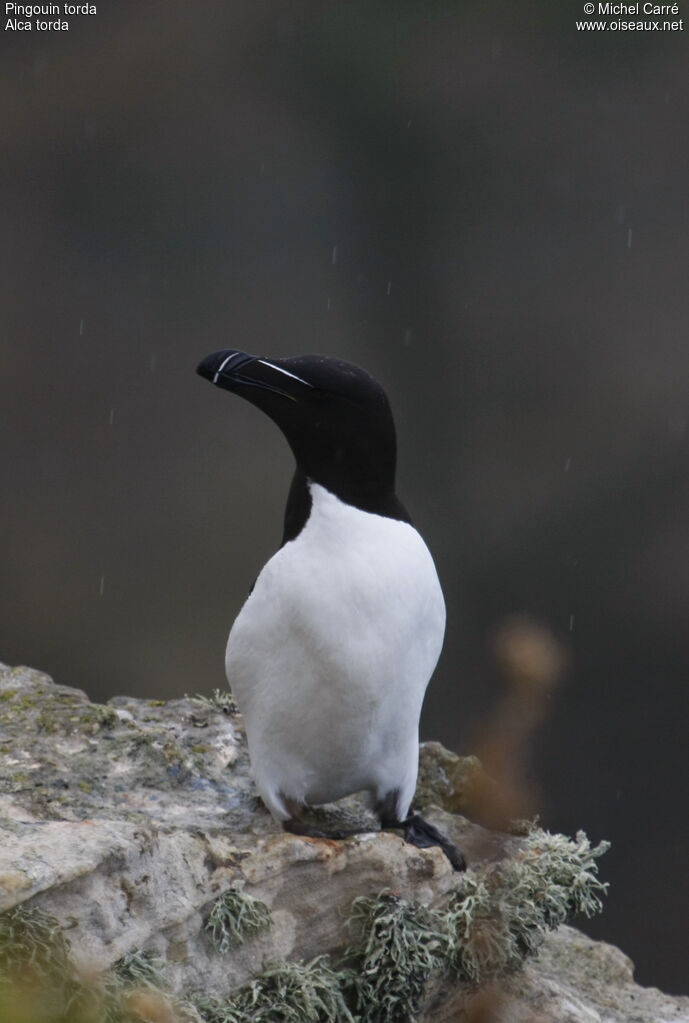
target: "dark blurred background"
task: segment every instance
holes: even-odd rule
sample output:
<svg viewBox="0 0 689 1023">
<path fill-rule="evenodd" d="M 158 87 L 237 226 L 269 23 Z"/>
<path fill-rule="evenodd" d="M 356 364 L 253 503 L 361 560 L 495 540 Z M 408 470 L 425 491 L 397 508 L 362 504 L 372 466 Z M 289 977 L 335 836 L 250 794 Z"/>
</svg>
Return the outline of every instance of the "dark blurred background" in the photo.
<svg viewBox="0 0 689 1023">
<path fill-rule="evenodd" d="M 1 40 L 2 378 L 3 520 L 0 658 L 31 664 L 101 700 L 118 693 L 162 698 L 222 687 L 225 636 L 259 568 L 279 542 L 291 460 L 282 436 L 259 412 L 194 376 L 196 361 L 218 347 L 237 347 L 264 354 L 327 353 L 360 363 L 385 383 L 397 417 L 400 492 L 435 555 L 448 603 L 447 643 L 424 710 L 422 733 L 466 754 L 499 697 L 500 682 L 490 654 L 492 632 L 512 612 L 530 612 L 569 649 L 569 668 L 532 755 L 545 827 L 614 841 L 600 868 L 612 885 L 604 914 L 585 929 L 620 945 L 635 961 L 640 982 L 688 993 L 687 737 L 689 663 L 688 304 L 689 67 L 686 32 L 576 32 L 583 4 L 572 2 L 364 2 L 122 0 L 71 20 L 68 33 L 4 33 Z"/>
</svg>

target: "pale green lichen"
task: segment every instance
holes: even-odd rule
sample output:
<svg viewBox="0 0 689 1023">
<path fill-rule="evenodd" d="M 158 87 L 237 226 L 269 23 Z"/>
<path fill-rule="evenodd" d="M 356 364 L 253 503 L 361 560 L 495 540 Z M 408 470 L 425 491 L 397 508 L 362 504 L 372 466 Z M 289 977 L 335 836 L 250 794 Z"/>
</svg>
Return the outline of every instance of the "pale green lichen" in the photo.
<svg viewBox="0 0 689 1023">
<path fill-rule="evenodd" d="M 502 916 L 497 910 L 495 897 L 486 883 L 472 871 L 468 871 L 462 879 L 461 886 L 451 897 L 446 916 L 451 938 L 448 960 L 449 971 L 460 981 L 476 983 L 509 968 L 512 961 L 512 945 L 511 940 L 503 925 Z"/>
<path fill-rule="evenodd" d="M 480 879 L 469 871 L 451 898 L 448 909 L 456 939 L 452 970 L 458 978 L 479 981 L 518 968 L 525 958 L 538 950 L 548 930 L 555 928 L 574 915 L 592 916 L 602 909 L 602 898 L 608 886 L 599 880 L 596 860 L 609 848 L 609 843 L 603 841 L 593 849 L 583 831 L 578 833 L 575 841 L 534 828 L 517 854 L 488 868 Z"/>
<path fill-rule="evenodd" d="M 162 961 L 149 951 L 136 949 L 127 953 L 116 962 L 112 968 L 112 974 L 119 985 L 125 987 L 149 987 L 160 989 L 165 986 L 162 971 L 164 965 Z"/>
<path fill-rule="evenodd" d="M 348 950 L 348 954 L 357 964 L 354 984 L 357 1006 L 365 1020 L 375 1023 L 395 1023 L 413 1018 L 425 990 L 429 977 L 442 971 L 449 958 L 452 942 L 446 914 L 408 902 L 385 890 L 376 899 L 360 898 L 354 901 L 350 922 L 361 926 L 361 940 L 357 946 Z"/>
<path fill-rule="evenodd" d="M 300 1023 L 356 1023 L 356 1019 L 348 1009 L 343 991 L 343 981 L 351 979 L 347 972 L 331 970 L 327 957 L 321 956 L 306 964 L 298 962 L 282 962 L 267 969 L 258 977 L 234 993 L 229 999 L 222 1001 L 206 998 L 196 1000 L 196 1006 L 205 1023 Z"/>
<path fill-rule="evenodd" d="M 470 987 L 515 970 L 540 947 L 547 932 L 574 914 L 592 915 L 600 910 L 607 885 L 598 878 L 597 859 L 609 848 L 605 841 L 594 848 L 581 831 L 574 840 L 533 828 L 512 857 L 465 872 L 442 907 L 419 906 L 388 891 L 354 901 L 350 923 L 358 932 L 342 969 L 334 969 L 324 955 L 310 962 L 282 962 L 267 969 L 222 1001 L 209 997 L 197 998 L 185 1015 L 211 1023 L 413 1023 L 431 984 L 443 977 Z M 16 1023 L 128 1023 L 142 1018 L 135 1000 L 148 992 L 172 1019 L 180 1017 L 182 1003 L 160 995 L 162 964 L 146 951 L 129 952 L 104 977 L 88 982 L 78 976 L 70 957 L 69 944 L 56 920 L 41 911 L 20 907 L 0 915 L 0 1020 Z M 248 935 L 271 924 L 268 906 L 236 889 L 230 889 L 214 903 L 205 928 L 217 951 L 227 953 Z M 44 1008 L 30 1016 L 13 1011 L 25 1003 L 29 988 L 42 994 Z"/>
<path fill-rule="evenodd" d="M 257 933 L 270 927 L 272 920 L 269 908 L 261 901 L 238 889 L 231 888 L 218 898 L 214 903 L 205 925 L 205 929 L 215 949 L 222 954 L 243 943 L 248 934 Z"/>
<path fill-rule="evenodd" d="M 228 715 L 234 715 L 238 713 L 238 708 L 236 702 L 232 693 L 229 689 L 223 690 L 215 688 L 210 697 L 201 694 L 197 694 L 192 698 L 198 702 L 215 710 L 219 710 Z"/>
<path fill-rule="evenodd" d="M 493 871 L 497 886 L 502 891 L 503 911 L 519 953 L 531 953 L 540 946 L 545 930 L 555 928 L 574 915 L 593 916 L 602 909 L 602 898 L 609 886 L 599 880 L 596 860 L 608 850 L 609 842 L 602 842 L 593 848 L 583 831 L 578 832 L 574 841 L 559 834 L 553 834 L 537 829 L 530 834 L 521 853 L 514 858 L 496 866 Z"/>
<path fill-rule="evenodd" d="M 78 976 L 70 954 L 70 946 L 57 919 L 40 910 L 20 905 L 0 915 L 0 1019 L 5 1023 L 88 1023 L 96 1019 L 120 1023 L 120 1019 L 109 1013 L 100 986 L 84 984 Z"/>
<path fill-rule="evenodd" d="M 155 1004 L 166 1009 L 168 1020 L 173 1021 L 176 1006 L 159 991 L 162 985 L 161 964 L 148 953 L 139 950 L 126 954 L 111 970 L 98 977 L 85 977 L 78 972 L 70 954 L 70 946 L 57 919 L 38 909 L 21 905 L 0 915 L 0 1020 L 4 1023 L 140 1023 L 143 1018 L 139 1010 L 142 994 L 148 992 L 155 997 Z"/>
<path fill-rule="evenodd" d="M 359 942 L 347 951 L 355 966 L 357 1005 L 367 1023 L 404 1023 L 414 1019 L 430 979 L 446 974 L 463 983 L 476 984 L 518 968 L 526 957 L 536 952 L 548 932 L 574 914 L 592 915 L 600 910 L 607 885 L 598 879 L 596 861 L 610 845 L 603 841 L 594 849 L 581 831 L 575 841 L 534 828 L 515 857 L 484 868 L 480 875 L 470 870 L 461 879 L 444 909 L 433 909 L 410 903 L 386 891 L 375 897 L 355 900 L 351 922 L 360 928 Z"/>
<path fill-rule="evenodd" d="M 11 984 L 18 976 L 33 976 L 54 983 L 61 990 L 67 990 L 71 984 L 71 972 L 70 945 L 56 919 L 43 911 L 20 905 L 0 914 L 0 985 Z"/>
</svg>

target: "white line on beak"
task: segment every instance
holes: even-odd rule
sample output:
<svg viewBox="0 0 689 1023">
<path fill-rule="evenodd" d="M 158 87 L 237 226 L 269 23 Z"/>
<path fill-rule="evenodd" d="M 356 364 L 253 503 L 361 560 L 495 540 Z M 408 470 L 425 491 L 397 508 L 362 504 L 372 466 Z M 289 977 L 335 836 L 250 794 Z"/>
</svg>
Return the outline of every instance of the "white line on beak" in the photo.
<svg viewBox="0 0 689 1023">
<path fill-rule="evenodd" d="M 258 361 L 263 365 L 273 369 L 291 378 L 296 380 L 309 388 L 313 388 L 313 385 L 306 381 L 302 378 L 290 372 L 267 361 L 268 360 L 259 359 Z"/>
</svg>

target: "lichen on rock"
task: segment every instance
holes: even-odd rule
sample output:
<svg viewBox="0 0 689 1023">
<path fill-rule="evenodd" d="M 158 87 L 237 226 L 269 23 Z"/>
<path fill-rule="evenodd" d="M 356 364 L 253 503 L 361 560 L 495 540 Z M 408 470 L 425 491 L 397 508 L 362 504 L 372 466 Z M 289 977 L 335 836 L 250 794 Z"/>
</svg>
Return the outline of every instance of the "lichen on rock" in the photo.
<svg viewBox="0 0 689 1023">
<path fill-rule="evenodd" d="M 205 924 L 205 930 L 216 951 L 223 954 L 243 943 L 247 936 L 268 929 L 272 922 L 270 911 L 263 902 L 236 888 L 230 888 L 215 900 Z"/>
<path fill-rule="evenodd" d="M 348 956 L 354 963 L 355 988 L 357 1007 L 363 1018 L 372 1023 L 398 1023 L 415 1018 L 422 998 L 432 977 L 446 968 L 449 962 L 452 939 L 447 913 L 409 902 L 386 890 L 374 898 L 361 897 L 355 901 L 350 921 L 361 924 L 361 937 L 358 944 L 350 948 Z"/>
<path fill-rule="evenodd" d="M 573 911 L 591 915 L 601 909 L 601 897 L 607 886 L 599 880 L 596 861 L 607 849 L 607 843 L 600 843 L 594 850 L 582 832 L 575 842 L 534 829 L 516 857 L 488 866 L 479 872 L 471 870 L 462 876 L 442 907 L 432 909 L 400 898 L 391 892 L 382 892 L 375 899 L 361 898 L 354 902 L 353 919 L 361 924 L 361 939 L 348 953 L 354 961 L 358 1002 L 364 1018 L 372 1023 L 399 1023 L 414 1017 L 434 976 L 450 975 L 459 983 L 478 984 L 514 971 L 542 945 L 548 931 L 563 923 Z"/>
<path fill-rule="evenodd" d="M 194 1002 L 205 1023 L 300 1023 L 358 1023 L 347 1005 L 342 974 L 331 969 L 327 956 L 321 956 L 306 964 L 299 961 L 278 963 L 263 970 L 261 974 L 224 1001 L 211 998 L 199 998 Z"/>
<path fill-rule="evenodd" d="M 72 996 L 73 980 L 69 943 L 58 920 L 40 909 L 31 909 L 19 905 L 0 915 L 0 991 L 7 992 L 10 985 L 17 983 L 27 984 L 44 983 L 67 1002 Z"/>
<path fill-rule="evenodd" d="M 0 941 L 23 924 L 29 961 L 44 962 L 46 983 L 34 986 L 45 1002 L 47 989 L 58 986 L 48 966 L 56 962 L 71 1016 L 42 1014 L 12 1016 L 14 967 L 5 969 L 3 1023 L 120 1023 L 147 1018 L 235 1023 L 283 1019 L 444 1023 L 466 1009 L 478 986 L 496 976 L 513 1001 L 510 1018 L 520 1022 L 525 995 L 509 987 L 516 970 L 545 1023 L 552 1019 L 539 982 L 541 961 L 576 979 L 568 997 L 581 1000 L 582 981 L 574 966 L 584 937 L 557 926 L 572 913 L 597 911 L 604 888 L 595 871 L 603 846 L 592 847 L 582 834 L 575 841 L 536 830 L 522 837 L 487 831 L 454 812 L 462 777 L 475 777 L 481 765 L 454 756 L 435 743 L 423 749 L 419 809 L 465 851 L 471 870 L 457 876 L 439 849 L 420 850 L 406 844 L 398 835 L 371 830 L 344 841 L 318 840 L 281 833 L 261 804 L 252 781 L 242 720 L 222 698 L 149 701 L 118 696 L 103 708 L 34 670 L 0 667 L 0 911 Z M 646 1004 L 630 977 L 621 977 L 586 995 L 586 1007 L 614 1002 L 619 986 Z M 682 1001 L 663 1003 L 663 1019 L 689 1019 Z M 364 822 L 370 819 L 354 798 L 343 812 Z M 549 979 L 553 1005 L 562 1005 L 563 992 Z M 585 955 L 604 957 L 606 946 L 590 944 Z M 343 813 L 341 806 L 322 810 L 324 820 Z M 574 1023 L 595 1018 L 590 1014 L 570 1015 Z"/>
<path fill-rule="evenodd" d="M 59 920 L 39 909 L 20 905 L 0 915 L 0 1020 L 4 1023 L 141 1023 L 146 1018 L 140 1010 L 144 1004 L 162 1008 L 169 1023 L 183 1023 L 183 1007 L 179 1005 L 179 1016 L 175 1011 L 175 1004 L 162 991 L 163 978 L 153 957 L 140 950 L 131 951 L 109 970 L 99 973 L 79 970 L 71 955 L 70 943 Z"/>
</svg>

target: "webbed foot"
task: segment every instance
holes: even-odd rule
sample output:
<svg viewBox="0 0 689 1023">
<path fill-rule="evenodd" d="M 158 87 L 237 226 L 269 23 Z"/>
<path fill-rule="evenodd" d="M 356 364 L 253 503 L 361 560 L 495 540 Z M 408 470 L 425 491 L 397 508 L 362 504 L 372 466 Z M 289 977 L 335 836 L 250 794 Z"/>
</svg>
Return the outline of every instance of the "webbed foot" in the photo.
<svg viewBox="0 0 689 1023">
<path fill-rule="evenodd" d="M 465 857 L 459 848 L 455 845 L 433 825 L 417 814 L 412 814 L 396 825 L 403 830 L 404 837 L 407 842 L 419 848 L 427 848 L 435 846 L 441 848 L 455 871 L 464 871 L 466 867 Z"/>
</svg>

